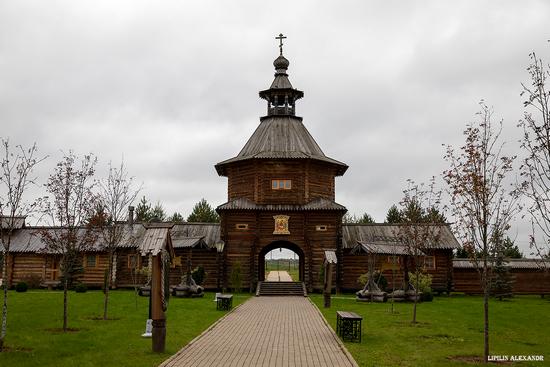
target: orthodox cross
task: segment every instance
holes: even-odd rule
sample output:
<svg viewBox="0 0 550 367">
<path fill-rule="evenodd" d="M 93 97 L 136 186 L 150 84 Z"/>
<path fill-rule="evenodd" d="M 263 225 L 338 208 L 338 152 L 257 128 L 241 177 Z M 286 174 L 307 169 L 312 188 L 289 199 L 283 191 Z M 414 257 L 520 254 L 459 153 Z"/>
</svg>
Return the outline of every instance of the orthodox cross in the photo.
<svg viewBox="0 0 550 367">
<path fill-rule="evenodd" d="M 278 37 L 274 37 L 279 40 L 280 44 L 279 43 L 280 52 L 281 57 L 282 55 L 282 49 L 283 43 L 283 39 L 285 39 L 288 37 L 283 36 L 282 32 Z"/>
</svg>

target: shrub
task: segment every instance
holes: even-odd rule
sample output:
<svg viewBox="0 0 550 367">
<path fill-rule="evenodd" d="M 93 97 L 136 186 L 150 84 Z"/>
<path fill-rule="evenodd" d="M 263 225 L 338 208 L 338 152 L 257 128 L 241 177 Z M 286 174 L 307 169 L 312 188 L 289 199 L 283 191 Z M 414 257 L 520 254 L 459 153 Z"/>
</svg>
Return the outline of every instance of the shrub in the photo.
<svg viewBox="0 0 550 367">
<path fill-rule="evenodd" d="M 421 272 L 419 273 L 418 286 L 418 291 L 424 293 L 431 293 L 432 276 L 430 274 L 426 274 Z M 409 281 L 412 285 L 416 287 L 416 273 L 409 273 Z"/>
<path fill-rule="evenodd" d="M 432 292 L 423 292 L 421 295 L 421 300 L 425 302 L 432 302 L 434 297 Z"/>
<path fill-rule="evenodd" d="M 373 273 L 374 281 L 382 291 L 386 290 L 388 284 L 387 280 L 384 276 L 380 271 L 376 271 Z M 367 284 L 369 276 L 369 274 L 368 273 L 364 273 L 358 277 L 357 282 L 358 283 L 363 287 Z"/>
<path fill-rule="evenodd" d="M 28 286 L 26 282 L 21 282 L 17 283 L 15 288 L 16 292 L 26 292 L 28 290 Z"/>
<path fill-rule="evenodd" d="M 27 283 L 29 289 L 39 289 L 42 282 L 42 277 L 36 274 L 30 274 L 24 278 L 24 282 Z"/>
<path fill-rule="evenodd" d="M 74 288 L 75 292 L 78 293 L 85 293 L 87 291 L 87 287 L 86 285 L 82 283 L 78 283 Z"/>
<path fill-rule="evenodd" d="M 242 282 L 241 267 L 240 262 L 236 262 L 233 266 L 231 273 L 231 283 L 232 287 L 235 292 L 240 293 L 242 289 Z"/>
<path fill-rule="evenodd" d="M 204 281 L 206 274 L 204 268 L 201 266 L 199 266 L 193 270 L 191 275 L 192 275 L 193 278 L 198 285 L 202 285 Z"/>
</svg>

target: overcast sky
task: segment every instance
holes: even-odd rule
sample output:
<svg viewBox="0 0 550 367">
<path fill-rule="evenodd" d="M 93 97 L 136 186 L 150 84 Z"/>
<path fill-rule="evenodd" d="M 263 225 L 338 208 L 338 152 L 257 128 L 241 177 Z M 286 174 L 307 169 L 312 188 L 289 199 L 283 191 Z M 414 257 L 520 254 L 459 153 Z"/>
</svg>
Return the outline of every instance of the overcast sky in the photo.
<svg viewBox="0 0 550 367">
<path fill-rule="evenodd" d="M 254 130 L 265 111 L 265 103 L 258 98 L 258 91 L 268 88 L 273 78 L 273 60 L 278 54 L 276 34 L 286 34 L 284 53 L 290 61 L 289 73 L 292 84 L 306 93 L 298 103 L 297 113 L 326 154 L 351 166 L 345 175 L 337 179 L 336 200 L 358 215 L 366 211 L 382 222 L 390 205 L 399 201 L 407 178 L 424 181 L 446 169 L 442 144 L 461 145 L 464 125 L 473 119 L 481 98 L 494 107 L 496 119 L 503 118 L 509 152 L 519 153 L 519 130 L 515 127 L 523 112 L 520 82 L 528 82 L 526 68 L 531 50 L 550 61 L 549 1 L 230 1 L 10 1 L 0 2 L 0 135 L 26 147 L 36 141 L 42 154 L 50 156 L 38 170 L 43 183 L 64 151 L 72 149 L 79 154 L 93 152 L 100 158 L 99 175 L 104 175 L 109 159 L 118 164 L 123 156 L 129 172 L 145 185 L 141 193 L 154 202 L 160 201 L 170 214 L 177 210 L 187 217 L 194 203 L 203 197 L 216 206 L 227 200 L 227 179 L 217 175 L 213 164 L 236 155 Z M 511 233 L 525 250 L 527 242 L 527 225 L 519 218 Z"/>
</svg>

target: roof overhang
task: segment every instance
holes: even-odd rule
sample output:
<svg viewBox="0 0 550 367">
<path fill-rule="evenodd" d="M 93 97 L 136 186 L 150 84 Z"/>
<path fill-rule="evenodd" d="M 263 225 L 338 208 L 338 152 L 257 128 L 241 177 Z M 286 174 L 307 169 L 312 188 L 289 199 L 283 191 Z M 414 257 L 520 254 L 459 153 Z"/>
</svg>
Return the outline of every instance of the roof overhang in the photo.
<svg viewBox="0 0 550 367">
<path fill-rule="evenodd" d="M 362 253 L 377 255 L 384 255 L 407 256 L 412 255 L 411 251 L 405 246 L 401 244 L 397 243 L 377 243 L 357 241 L 357 244 L 349 251 L 353 254 Z M 425 255 L 422 251 L 418 250 L 415 255 L 423 256 Z"/>
</svg>

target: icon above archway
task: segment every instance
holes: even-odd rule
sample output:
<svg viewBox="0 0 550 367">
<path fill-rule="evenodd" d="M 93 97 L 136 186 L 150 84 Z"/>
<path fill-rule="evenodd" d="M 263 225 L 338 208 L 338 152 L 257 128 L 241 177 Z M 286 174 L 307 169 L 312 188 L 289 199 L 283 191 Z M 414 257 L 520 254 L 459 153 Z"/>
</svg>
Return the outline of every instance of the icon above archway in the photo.
<svg viewBox="0 0 550 367">
<path fill-rule="evenodd" d="M 286 235 L 290 234 L 289 230 L 288 221 L 290 217 L 285 215 L 277 215 L 273 217 L 275 221 L 274 226 L 275 224 L 275 226 L 273 234 L 281 234 Z"/>
</svg>

